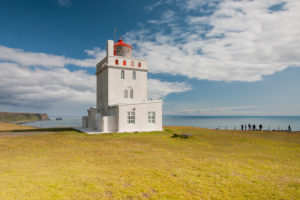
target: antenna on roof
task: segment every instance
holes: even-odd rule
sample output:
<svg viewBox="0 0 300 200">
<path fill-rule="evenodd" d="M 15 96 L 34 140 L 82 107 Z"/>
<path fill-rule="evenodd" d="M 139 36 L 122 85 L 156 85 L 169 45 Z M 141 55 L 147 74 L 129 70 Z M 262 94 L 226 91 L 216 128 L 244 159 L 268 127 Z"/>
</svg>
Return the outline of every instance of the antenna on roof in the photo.
<svg viewBox="0 0 300 200">
<path fill-rule="evenodd" d="M 116 34 L 117 30 L 118 29 L 114 28 L 114 42 L 116 42 Z"/>
</svg>

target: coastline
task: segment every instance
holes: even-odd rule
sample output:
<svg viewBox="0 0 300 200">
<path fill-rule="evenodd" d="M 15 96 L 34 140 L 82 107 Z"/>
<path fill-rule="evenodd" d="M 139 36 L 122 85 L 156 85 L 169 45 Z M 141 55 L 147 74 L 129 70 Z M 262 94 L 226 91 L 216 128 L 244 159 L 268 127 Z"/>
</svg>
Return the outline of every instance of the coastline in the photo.
<svg viewBox="0 0 300 200">
<path fill-rule="evenodd" d="M 8 123 L 12 123 L 16 124 L 23 125 L 27 123 L 37 122 L 42 121 L 47 121 L 51 119 L 46 119 L 48 120 L 33 120 L 23 121 L 9 122 L 5 122 Z"/>
<path fill-rule="evenodd" d="M 171 125 L 173 126 L 163 126 L 163 131 L 167 133 L 170 128 L 176 128 L 195 129 L 202 129 L 208 131 L 220 131 L 225 132 L 223 131 L 230 132 L 250 133 L 256 134 L 263 133 L 286 133 L 295 134 L 300 133 L 300 131 L 277 130 L 245 130 L 221 129 L 215 128 L 215 129 L 199 127 L 195 126 L 177 126 Z M 40 130 L 45 129 L 45 130 L 50 128 L 50 127 L 46 128 L 36 127 L 32 126 L 28 126 L 22 123 L 31 123 L 29 122 L 20 122 L 16 123 L 8 122 L 0 122 L 0 132 L 7 131 L 13 131 L 31 129 L 38 129 Z M 57 126 L 59 127 L 51 127 L 52 128 L 60 128 L 64 129 L 66 127 L 61 127 Z M 44 120 L 36 120 L 39 121 L 46 121 Z M 35 122 L 37 121 L 33 121 L 31 122 Z"/>
<path fill-rule="evenodd" d="M 214 129 L 225 130 L 241 130 L 241 125 L 256 125 L 256 130 L 261 123 L 263 125 L 262 130 L 269 131 L 283 131 L 288 130 L 288 125 L 290 125 L 293 132 L 300 131 L 300 117 L 296 116 L 272 117 L 246 117 L 230 116 L 226 117 L 222 116 L 208 117 L 200 116 L 202 117 L 178 116 L 163 116 L 163 126 L 178 126 L 195 127 L 199 127 L 214 130 Z M 50 120 L 44 121 L 23 122 L 23 123 L 17 122 L 20 124 L 42 128 L 61 127 L 81 127 L 82 123 L 82 119 L 81 116 L 67 116 L 63 117 L 63 120 L 56 121 L 54 116 L 49 116 Z"/>
<path fill-rule="evenodd" d="M 0 112 L 0 122 L 11 123 L 17 124 L 21 124 L 33 122 L 38 121 L 45 121 L 50 119 L 48 115 L 45 113 L 35 113 L 11 112 Z"/>
</svg>

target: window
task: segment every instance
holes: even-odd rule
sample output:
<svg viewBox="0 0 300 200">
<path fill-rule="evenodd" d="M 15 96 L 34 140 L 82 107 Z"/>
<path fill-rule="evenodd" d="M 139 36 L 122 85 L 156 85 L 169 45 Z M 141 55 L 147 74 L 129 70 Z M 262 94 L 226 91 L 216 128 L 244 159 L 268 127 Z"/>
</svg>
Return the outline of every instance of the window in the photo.
<svg viewBox="0 0 300 200">
<path fill-rule="evenodd" d="M 124 90 L 124 98 L 128 98 L 128 90 L 126 90 L 128 89 Z"/>
<path fill-rule="evenodd" d="M 126 60 L 123 61 L 123 66 L 126 66 Z"/>
<path fill-rule="evenodd" d="M 148 112 L 148 123 L 153 123 L 154 125 L 155 121 L 155 112 Z"/>
<path fill-rule="evenodd" d="M 133 89 L 130 89 L 130 98 L 133 98 Z"/>
<path fill-rule="evenodd" d="M 115 60 L 115 65 L 118 65 L 119 63 L 118 59 Z"/>
<path fill-rule="evenodd" d="M 133 67 L 134 66 L 134 62 L 132 60 L 131 62 L 131 66 Z"/>
<path fill-rule="evenodd" d="M 121 79 L 125 79 L 125 71 L 123 70 L 121 70 Z"/>
<path fill-rule="evenodd" d="M 141 67 L 141 62 L 139 62 L 138 65 L 138 67 Z"/>
<path fill-rule="evenodd" d="M 130 124 L 135 124 L 135 112 L 128 112 L 127 119 L 127 123 Z"/>
<path fill-rule="evenodd" d="M 133 71 L 132 74 L 132 79 L 134 79 L 135 81 L 136 77 L 136 71 Z"/>
</svg>

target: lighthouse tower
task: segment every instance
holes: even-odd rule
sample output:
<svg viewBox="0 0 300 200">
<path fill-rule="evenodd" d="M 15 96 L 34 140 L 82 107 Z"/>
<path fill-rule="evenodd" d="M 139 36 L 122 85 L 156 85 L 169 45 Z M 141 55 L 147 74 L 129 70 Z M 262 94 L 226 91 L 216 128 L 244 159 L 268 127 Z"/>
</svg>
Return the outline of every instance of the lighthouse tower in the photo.
<svg viewBox="0 0 300 200">
<path fill-rule="evenodd" d="M 88 108 L 88 116 L 83 116 L 83 128 L 94 130 L 100 132 L 126 132 L 162 130 L 162 100 L 147 100 L 147 72 L 148 74 L 147 61 L 144 59 L 132 58 L 132 46 L 125 43 L 120 39 L 115 45 L 113 40 L 107 40 L 106 57 L 96 65 L 97 89 L 97 94 L 96 107 Z"/>
</svg>

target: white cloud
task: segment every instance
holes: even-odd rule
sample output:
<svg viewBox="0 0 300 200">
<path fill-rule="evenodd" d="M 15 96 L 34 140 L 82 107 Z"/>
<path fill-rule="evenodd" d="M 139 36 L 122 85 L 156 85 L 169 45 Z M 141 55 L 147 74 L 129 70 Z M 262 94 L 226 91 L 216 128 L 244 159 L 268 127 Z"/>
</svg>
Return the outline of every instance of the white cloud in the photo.
<svg viewBox="0 0 300 200">
<path fill-rule="evenodd" d="M 159 24 L 159 25 L 173 22 L 175 20 L 176 16 L 175 12 L 170 10 L 166 11 L 165 11 L 162 16 L 160 20 L 150 20 L 147 22 L 154 24 Z"/>
<path fill-rule="evenodd" d="M 292 0 L 279 1 L 279 0 L 262 1 L 258 0 L 248 1 L 237 1 L 231 0 L 217 1 L 187 0 L 185 1 L 174 1 L 179 6 L 181 6 L 181 12 L 177 11 L 176 15 L 177 19 L 172 21 L 168 18 L 170 24 L 162 23 L 166 20 L 164 16 L 172 11 L 168 10 L 161 18 L 150 21 L 152 25 L 157 27 L 151 29 L 147 26 L 141 30 L 128 32 L 126 36 L 130 43 L 136 44 L 136 52 L 139 56 L 148 58 L 151 72 L 156 73 L 163 73 L 177 75 L 182 75 L 192 78 L 223 81 L 254 81 L 261 80 L 264 75 L 269 75 L 282 70 L 290 66 L 300 66 L 300 23 L 298 22 L 300 18 L 300 2 Z M 280 3 L 284 3 L 284 9 L 276 12 L 269 11 L 270 7 Z M 207 14 L 202 12 L 204 5 L 209 7 L 211 13 Z M 154 33 L 153 30 L 159 30 Z"/>
<path fill-rule="evenodd" d="M 184 1 L 180 0 L 176 0 L 177 4 L 183 9 L 188 10 L 197 10 L 202 12 L 200 13 L 207 13 L 212 12 L 215 8 L 222 0 L 186 0 Z"/>
<path fill-rule="evenodd" d="M 69 71 L 68 69 L 61 67 L 46 68 L 34 67 L 29 67 L 16 63 L 0 62 L 0 110 L 15 111 L 21 111 L 44 112 L 55 115 L 64 113 L 65 114 L 84 114 L 87 107 L 95 106 L 96 100 L 96 79 L 95 75 L 89 75 L 85 70 Z M 163 82 L 153 79 L 149 79 L 150 98 L 162 98 L 171 93 L 182 92 L 188 90 L 189 86 L 184 83 L 174 82 Z"/>
<path fill-rule="evenodd" d="M 90 50 L 85 50 L 85 51 L 88 55 L 92 57 L 93 58 L 81 59 L 83 60 L 78 59 L 68 58 L 68 57 L 50 54 L 43 53 L 39 52 L 38 53 L 34 52 L 27 52 L 21 49 L 16 49 L 3 46 L 0 45 L 0 60 L 13 62 L 26 66 L 32 66 L 55 67 L 63 67 L 70 64 L 82 67 L 95 67 L 96 63 L 105 56 L 105 51 L 102 50 L 96 47 L 94 49 Z"/>
<path fill-rule="evenodd" d="M 164 4 L 168 4 L 172 3 L 173 0 L 160 0 L 156 1 L 156 2 L 145 7 L 147 10 L 151 11 L 156 8 Z"/>
<path fill-rule="evenodd" d="M 65 7 L 69 7 L 72 6 L 72 0 L 57 0 L 57 3 L 61 6 Z"/>
<path fill-rule="evenodd" d="M 148 79 L 148 95 L 150 99 L 159 99 L 163 98 L 169 94 L 174 93 L 179 93 L 191 90 L 192 89 L 191 86 L 183 82 L 166 82 L 155 79 Z"/>
<path fill-rule="evenodd" d="M 54 107 L 58 104 L 86 104 L 88 103 L 93 105 L 95 98 L 95 80 L 84 71 L 78 70 L 80 71 L 71 72 L 64 68 L 59 68 L 45 69 L 25 67 L 12 63 L 0 63 L 0 78 L 1 82 L 0 93 L 0 105 L 7 105 L 23 107 L 37 107 L 41 108 Z"/>
</svg>

